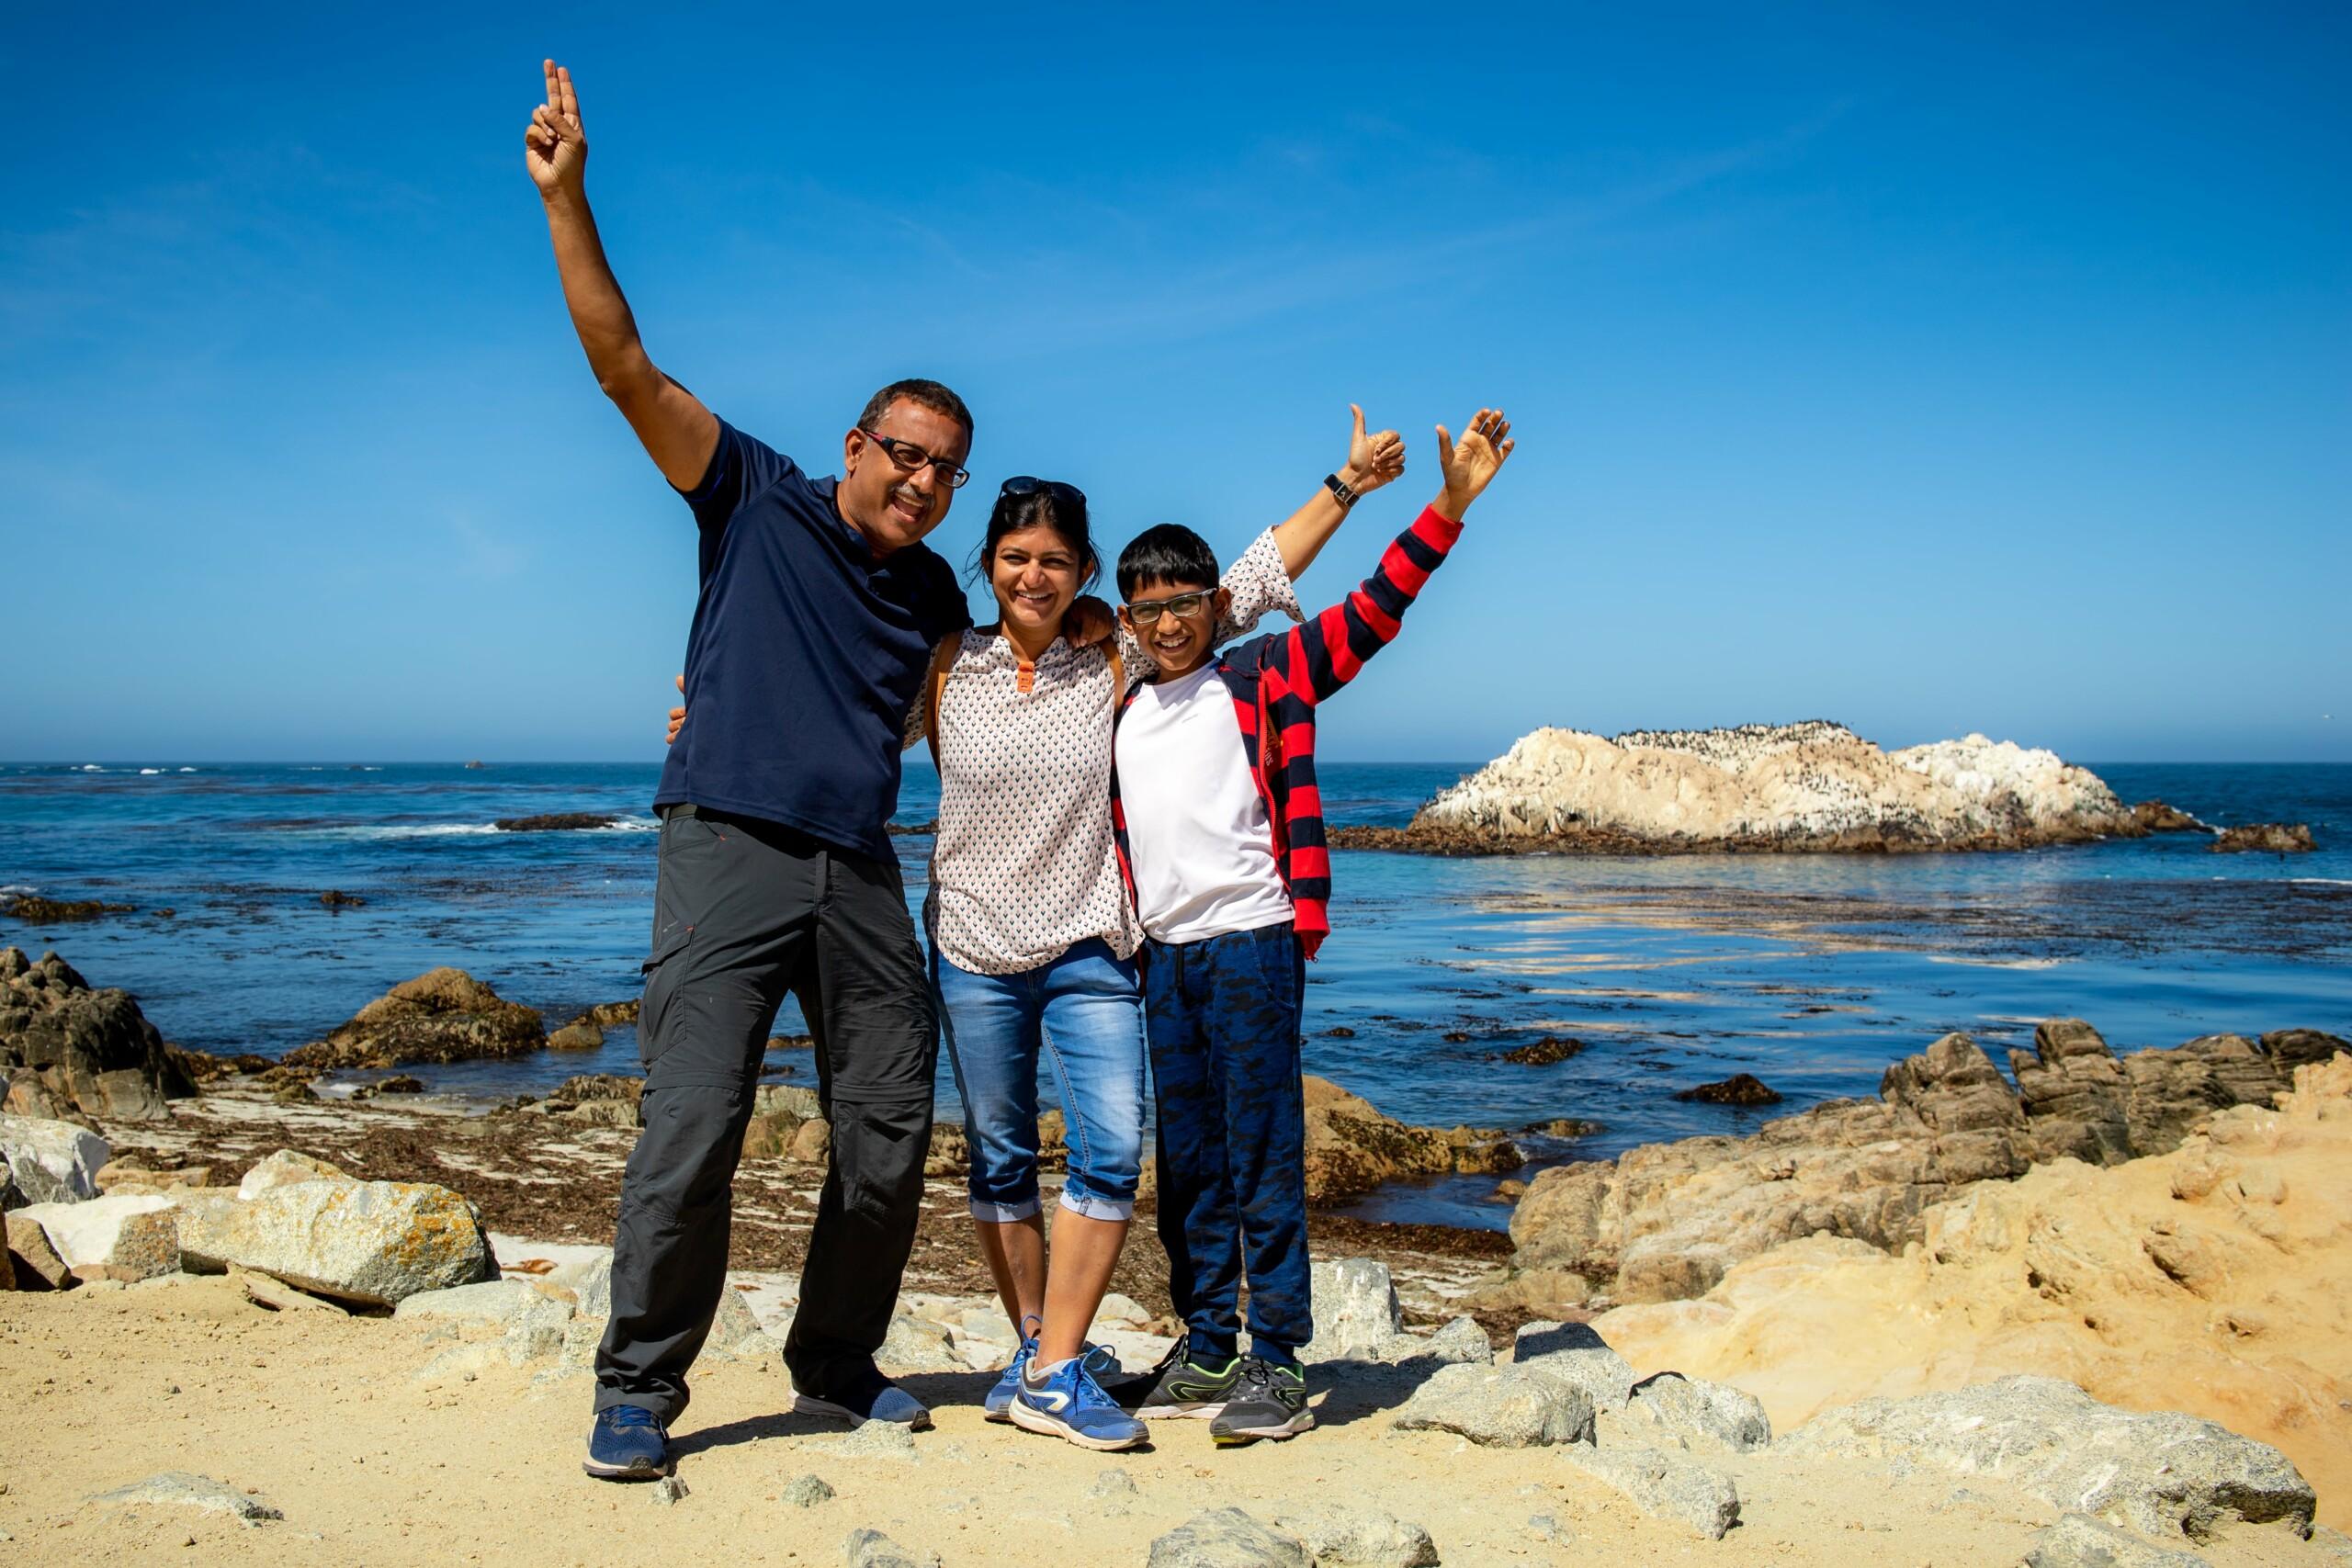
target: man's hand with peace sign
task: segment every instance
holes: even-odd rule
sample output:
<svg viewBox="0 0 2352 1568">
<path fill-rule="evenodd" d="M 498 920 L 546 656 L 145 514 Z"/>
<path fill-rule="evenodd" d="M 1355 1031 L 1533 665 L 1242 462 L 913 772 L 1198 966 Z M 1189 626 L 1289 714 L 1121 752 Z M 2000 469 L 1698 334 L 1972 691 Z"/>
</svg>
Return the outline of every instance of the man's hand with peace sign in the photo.
<svg viewBox="0 0 2352 1568">
<path fill-rule="evenodd" d="M 587 148 L 576 95 L 569 71 L 550 59 L 544 61 L 546 102 L 535 109 L 526 133 L 526 169 L 544 196 L 561 190 L 576 195 L 582 191 Z"/>
<path fill-rule="evenodd" d="M 718 442 L 718 421 L 693 394 L 658 369 L 640 342 L 634 319 L 604 251 L 583 187 L 587 146 L 571 72 L 550 59 L 543 61 L 545 102 L 534 109 L 526 135 L 526 165 L 544 202 L 554 253 L 571 321 L 598 383 L 628 422 L 646 451 L 674 488 L 691 490 L 707 471 Z"/>
</svg>

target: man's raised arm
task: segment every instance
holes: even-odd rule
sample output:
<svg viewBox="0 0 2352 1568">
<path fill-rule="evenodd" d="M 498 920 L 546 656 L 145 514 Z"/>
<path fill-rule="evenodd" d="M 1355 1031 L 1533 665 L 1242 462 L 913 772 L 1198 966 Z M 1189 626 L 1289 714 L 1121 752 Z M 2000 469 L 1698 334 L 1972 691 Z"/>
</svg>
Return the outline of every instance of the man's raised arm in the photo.
<svg viewBox="0 0 2352 1568">
<path fill-rule="evenodd" d="M 718 423 L 707 406 L 655 367 L 642 345 L 632 314 L 605 257 L 583 187 L 587 144 L 569 70 L 545 61 L 546 102 L 535 110 L 526 134 L 526 167 L 543 199 L 563 290 L 576 332 L 602 389 L 615 402 L 666 479 L 679 490 L 691 490 L 704 479 L 718 442 Z"/>
</svg>

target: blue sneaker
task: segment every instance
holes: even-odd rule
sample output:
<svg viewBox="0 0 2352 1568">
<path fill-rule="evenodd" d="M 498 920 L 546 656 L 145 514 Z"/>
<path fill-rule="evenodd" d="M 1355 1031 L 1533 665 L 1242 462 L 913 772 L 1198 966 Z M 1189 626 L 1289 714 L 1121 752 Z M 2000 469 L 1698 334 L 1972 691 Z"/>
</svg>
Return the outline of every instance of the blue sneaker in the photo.
<svg viewBox="0 0 2352 1568">
<path fill-rule="evenodd" d="M 1024 1337 L 1021 1340 L 1013 1359 L 998 1381 L 988 1392 L 983 1400 L 983 1412 L 985 1420 L 1002 1423 L 1010 1421 L 1009 1409 L 1014 1399 L 1023 1373 L 1036 1348 L 1036 1339 Z"/>
<path fill-rule="evenodd" d="M 1021 1378 L 1035 1350 L 1037 1342 L 1035 1338 L 1023 1338 L 1011 1364 L 983 1399 L 984 1419 L 996 1422 L 1010 1422 L 1009 1409 L 1016 1395 Z M 1099 1380 L 1122 1376 L 1124 1372 L 1115 1352 L 1107 1346 L 1086 1344 L 1081 1357 L 1089 1371 Z"/>
<path fill-rule="evenodd" d="M 1008 1412 L 1011 1422 L 1028 1430 L 1060 1437 L 1089 1450 L 1114 1451 L 1138 1447 L 1148 1439 L 1148 1427 L 1118 1405 L 1095 1380 L 1087 1364 L 1090 1358 L 1082 1356 L 1062 1363 L 1040 1382 L 1025 1368 Z"/>
<path fill-rule="evenodd" d="M 673 1468 L 664 1425 L 648 1409 L 633 1405 L 619 1405 L 596 1412 L 582 1470 L 591 1476 L 608 1479 L 652 1479 L 671 1474 Z"/>
</svg>

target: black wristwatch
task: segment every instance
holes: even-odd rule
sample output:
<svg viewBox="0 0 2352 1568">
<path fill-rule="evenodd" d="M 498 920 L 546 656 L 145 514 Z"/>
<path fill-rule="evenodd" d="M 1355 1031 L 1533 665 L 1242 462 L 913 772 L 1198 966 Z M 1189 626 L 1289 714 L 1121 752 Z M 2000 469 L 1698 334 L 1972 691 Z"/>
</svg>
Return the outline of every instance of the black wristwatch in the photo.
<svg viewBox="0 0 2352 1568">
<path fill-rule="evenodd" d="M 1323 483 L 1333 494 L 1344 511 L 1351 508 L 1360 498 L 1358 492 L 1340 479 L 1335 473 L 1327 476 Z"/>
</svg>

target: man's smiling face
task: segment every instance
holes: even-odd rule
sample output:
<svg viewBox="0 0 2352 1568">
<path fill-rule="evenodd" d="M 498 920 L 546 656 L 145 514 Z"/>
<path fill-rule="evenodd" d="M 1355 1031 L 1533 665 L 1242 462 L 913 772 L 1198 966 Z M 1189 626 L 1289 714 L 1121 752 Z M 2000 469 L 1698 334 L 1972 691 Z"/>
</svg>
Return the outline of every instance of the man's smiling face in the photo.
<svg viewBox="0 0 2352 1568">
<path fill-rule="evenodd" d="M 866 430 L 852 430 L 844 439 L 844 474 L 838 491 L 841 512 L 867 539 L 877 554 L 886 555 L 921 539 L 945 519 L 955 491 L 942 469 L 959 469 L 968 455 L 971 434 L 957 419 L 901 397 Z M 900 445 L 899 454 L 917 466 L 903 466 L 875 436 Z"/>
</svg>

